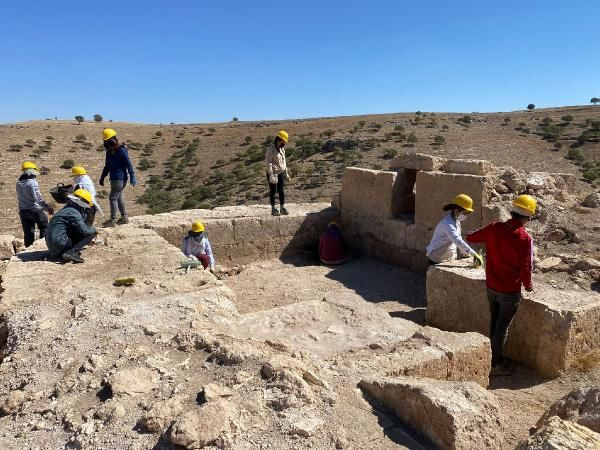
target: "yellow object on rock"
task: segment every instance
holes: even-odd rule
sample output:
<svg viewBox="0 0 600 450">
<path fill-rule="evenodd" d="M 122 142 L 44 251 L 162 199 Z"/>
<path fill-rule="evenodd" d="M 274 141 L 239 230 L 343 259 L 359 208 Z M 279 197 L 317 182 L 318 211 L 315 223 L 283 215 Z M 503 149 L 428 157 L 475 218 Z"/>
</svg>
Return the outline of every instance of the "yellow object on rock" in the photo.
<svg viewBox="0 0 600 450">
<path fill-rule="evenodd" d="M 118 278 L 114 280 L 113 285 L 116 286 L 132 286 L 135 282 L 135 278 L 131 277 L 124 277 L 122 278 Z"/>
</svg>

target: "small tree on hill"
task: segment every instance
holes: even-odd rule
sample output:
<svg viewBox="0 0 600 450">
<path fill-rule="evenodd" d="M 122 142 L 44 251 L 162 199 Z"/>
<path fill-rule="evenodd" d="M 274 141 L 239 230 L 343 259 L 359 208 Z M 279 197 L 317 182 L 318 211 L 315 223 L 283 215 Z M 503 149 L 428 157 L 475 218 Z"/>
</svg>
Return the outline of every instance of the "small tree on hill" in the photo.
<svg viewBox="0 0 600 450">
<path fill-rule="evenodd" d="M 103 121 L 103 117 L 99 114 L 95 114 L 93 118 L 94 121 L 97 122 L 101 122 Z"/>
<path fill-rule="evenodd" d="M 239 120 L 238 117 L 233 117 L 232 121 L 237 122 Z"/>
<path fill-rule="evenodd" d="M 83 116 L 79 115 L 77 116 L 75 116 L 75 120 L 77 121 L 79 125 L 85 120 Z"/>
<path fill-rule="evenodd" d="M 75 164 L 73 160 L 69 159 L 67 161 L 66 159 L 60 167 L 64 169 L 71 169 Z"/>
<path fill-rule="evenodd" d="M 418 138 L 417 137 L 414 133 L 410 133 L 407 137 L 407 140 L 408 144 L 413 145 L 414 145 L 418 142 Z"/>
<path fill-rule="evenodd" d="M 535 105 L 533 104 L 528 104 L 527 107 L 527 109 L 531 111 L 535 109 Z"/>
<path fill-rule="evenodd" d="M 594 104 L 595 105 L 600 102 L 600 98 L 596 97 L 592 97 L 594 98 L 591 98 L 590 102 Z"/>
<path fill-rule="evenodd" d="M 443 145 L 446 141 L 444 137 L 440 135 L 436 135 L 434 138 L 434 143 L 437 145 Z"/>
</svg>

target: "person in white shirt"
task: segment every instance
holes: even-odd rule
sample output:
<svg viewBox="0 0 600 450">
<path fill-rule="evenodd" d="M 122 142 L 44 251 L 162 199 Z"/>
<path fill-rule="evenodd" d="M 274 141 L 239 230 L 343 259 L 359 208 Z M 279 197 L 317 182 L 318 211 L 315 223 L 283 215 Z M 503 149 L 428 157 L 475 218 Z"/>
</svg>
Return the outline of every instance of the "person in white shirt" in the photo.
<svg viewBox="0 0 600 450">
<path fill-rule="evenodd" d="M 182 253 L 188 258 L 193 259 L 197 259 L 202 265 L 204 269 L 210 266 L 210 270 L 213 274 L 215 270 L 215 261 L 211 246 L 206 234 L 205 227 L 203 223 L 199 221 L 192 223 L 192 229 L 189 231 L 187 236 L 182 240 L 181 249 Z"/>
<path fill-rule="evenodd" d="M 91 194 L 94 206 L 86 219 L 86 223 L 89 225 L 93 225 L 96 212 L 100 212 L 102 215 L 102 211 L 96 200 L 96 190 L 93 182 L 91 178 L 84 167 L 80 166 L 73 166 L 71 176 L 73 179 L 73 185 L 71 191 L 73 192 L 78 189 L 84 189 Z"/>
<path fill-rule="evenodd" d="M 435 229 L 430 243 L 426 248 L 426 255 L 429 260 L 430 265 L 433 265 L 457 259 L 457 249 L 465 255 L 471 255 L 479 266 L 483 264 L 482 257 L 463 240 L 462 235 L 461 222 L 465 220 L 469 214 L 473 212 L 473 200 L 467 194 L 461 194 L 454 198 L 451 202 L 443 207 L 443 210 L 447 212 L 445 216 L 437 225 Z"/>
</svg>

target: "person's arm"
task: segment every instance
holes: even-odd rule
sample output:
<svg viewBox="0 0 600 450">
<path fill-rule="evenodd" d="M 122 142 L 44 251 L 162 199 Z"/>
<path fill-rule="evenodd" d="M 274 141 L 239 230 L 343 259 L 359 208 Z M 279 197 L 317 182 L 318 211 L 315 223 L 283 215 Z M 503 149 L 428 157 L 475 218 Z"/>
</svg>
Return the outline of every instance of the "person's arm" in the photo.
<svg viewBox="0 0 600 450">
<path fill-rule="evenodd" d="M 473 243 L 485 243 L 488 238 L 491 226 L 493 226 L 493 223 L 471 233 L 467 234 L 466 239 L 468 242 Z"/>
<path fill-rule="evenodd" d="M 523 242 L 519 256 L 520 268 L 519 267 L 520 277 L 521 281 L 526 291 L 532 291 L 532 281 L 533 259 L 533 241 L 529 234 Z"/>
<path fill-rule="evenodd" d="M 51 214 L 54 213 L 52 209 L 43 199 L 41 192 L 39 188 L 39 184 L 34 180 L 33 179 L 31 184 L 30 184 L 32 191 L 32 195 L 35 200 L 35 202 L 39 204 L 45 210 Z"/>
<path fill-rule="evenodd" d="M 205 238 L 204 241 L 204 251 L 208 256 L 210 260 L 210 269 L 213 273 L 214 272 L 215 268 L 215 261 L 211 246 L 207 238 Z"/>
<path fill-rule="evenodd" d="M 192 240 L 187 237 L 186 237 L 182 239 L 181 250 L 184 255 L 188 258 L 193 255 L 191 254 L 192 250 L 190 247 L 190 241 Z"/>
<path fill-rule="evenodd" d="M 271 146 L 266 151 L 265 158 L 267 174 L 271 177 L 272 177 L 274 173 L 273 170 L 273 166 Z"/>
<path fill-rule="evenodd" d="M 463 239 L 455 225 L 451 223 L 449 223 L 445 231 L 451 240 L 457 247 L 461 251 L 465 254 L 470 255 L 475 255 L 476 253 Z"/>
<path fill-rule="evenodd" d="M 84 236 L 88 236 L 93 234 L 97 234 L 97 229 L 93 226 L 86 224 L 84 218 L 78 213 L 72 215 L 71 226 L 73 230 L 79 234 Z"/>
<path fill-rule="evenodd" d="M 137 180 L 136 180 L 134 168 L 128 155 L 128 152 L 126 148 L 121 148 L 123 157 L 126 167 L 127 171 L 129 174 L 131 185 L 134 186 L 137 184 Z"/>
<path fill-rule="evenodd" d="M 102 172 L 100 177 L 99 184 L 102 186 L 104 186 L 104 180 L 107 175 L 108 175 L 109 171 L 109 155 L 108 151 L 106 151 L 105 158 L 105 165 Z"/>
</svg>

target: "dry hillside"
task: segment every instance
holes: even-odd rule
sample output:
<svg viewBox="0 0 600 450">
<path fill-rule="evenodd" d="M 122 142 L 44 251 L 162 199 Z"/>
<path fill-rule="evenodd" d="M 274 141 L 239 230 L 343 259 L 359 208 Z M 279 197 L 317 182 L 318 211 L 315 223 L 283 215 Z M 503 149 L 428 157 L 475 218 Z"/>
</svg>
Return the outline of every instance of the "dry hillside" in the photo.
<svg viewBox="0 0 600 450">
<path fill-rule="evenodd" d="M 69 170 L 60 167 L 67 160 L 86 166 L 96 181 L 102 168 L 104 155 L 100 137 L 102 128 L 110 126 L 117 130 L 121 139 L 129 145 L 131 157 L 138 170 L 139 186 L 126 192 L 132 214 L 232 204 L 258 203 L 267 201 L 263 162 L 264 146 L 279 129 L 286 129 L 292 137 L 287 148 L 293 180 L 287 192 L 291 202 L 328 200 L 338 189 L 343 168 L 352 165 L 382 169 L 397 152 L 414 151 L 445 156 L 489 159 L 496 164 L 532 170 L 578 173 L 582 177 L 581 190 L 591 191 L 599 174 L 600 107 L 583 106 L 488 114 L 410 113 L 281 121 L 242 122 L 178 125 L 153 125 L 126 123 L 101 123 L 52 120 L 0 125 L 0 154 L 2 177 L 0 184 L 0 231 L 13 233 L 19 230 L 13 184 L 19 174 L 19 165 L 23 160 L 32 159 L 45 170 L 39 181 L 44 192 L 59 182 L 68 180 Z M 105 198 L 102 205 L 107 210 Z"/>
</svg>

